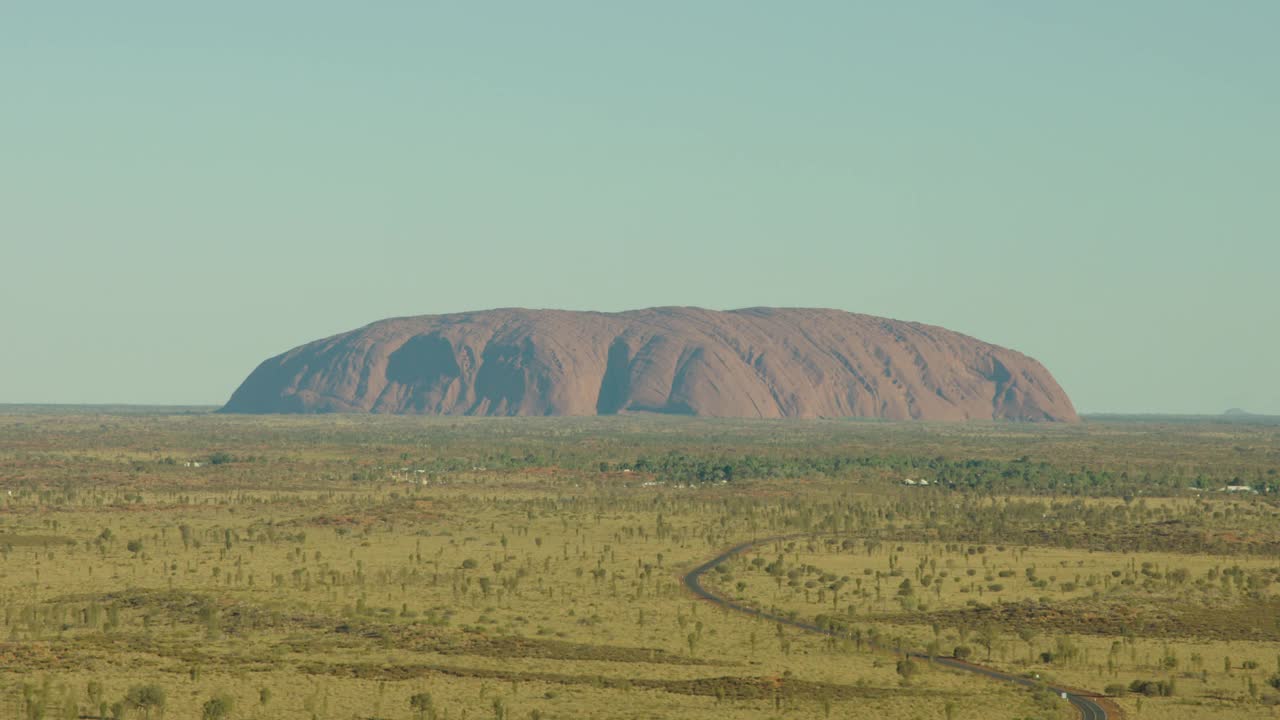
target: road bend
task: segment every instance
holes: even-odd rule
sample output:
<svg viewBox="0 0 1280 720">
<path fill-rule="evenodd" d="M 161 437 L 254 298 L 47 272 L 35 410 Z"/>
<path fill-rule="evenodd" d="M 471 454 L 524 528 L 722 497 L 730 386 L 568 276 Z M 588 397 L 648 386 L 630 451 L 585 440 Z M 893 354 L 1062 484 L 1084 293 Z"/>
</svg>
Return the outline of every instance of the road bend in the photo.
<svg viewBox="0 0 1280 720">
<path fill-rule="evenodd" d="M 682 580 L 687 589 L 700 598 L 733 611 L 793 627 L 813 633 L 836 637 L 843 637 L 840 633 L 801 621 L 792 619 L 747 606 L 715 594 L 704 587 L 701 581 L 704 574 L 728 559 L 756 547 L 777 542 L 812 537 L 808 535 L 788 535 L 767 538 L 739 544 L 694 568 L 684 575 Z M 931 662 L 950 669 L 974 674 L 994 680 L 1011 683 L 1031 689 L 1046 687 L 1065 699 L 1078 710 L 1083 720 L 1124 720 L 1114 707 L 1110 712 L 1091 697 L 1070 689 L 1045 684 L 1033 679 L 1007 673 L 992 668 L 947 657 L 934 657 Z M 925 654 L 916 652 L 900 653 L 918 659 L 929 659 Z M 870 643 L 874 649 L 900 651 Z"/>
</svg>

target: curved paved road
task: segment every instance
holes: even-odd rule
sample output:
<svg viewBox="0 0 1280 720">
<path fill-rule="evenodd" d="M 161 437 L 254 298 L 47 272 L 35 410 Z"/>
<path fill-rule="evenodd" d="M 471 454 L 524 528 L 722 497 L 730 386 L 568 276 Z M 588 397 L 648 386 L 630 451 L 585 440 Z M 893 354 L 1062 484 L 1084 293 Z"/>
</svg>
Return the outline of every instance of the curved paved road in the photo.
<svg viewBox="0 0 1280 720">
<path fill-rule="evenodd" d="M 737 545 L 686 573 L 682 579 L 684 584 L 692 593 L 715 604 L 749 615 L 784 624 L 811 632 L 832 636 L 839 636 L 836 632 L 743 605 L 712 593 L 701 584 L 701 576 L 727 559 L 759 545 L 811 536 L 803 535 L 791 535 L 767 538 Z M 1040 683 L 1028 678 L 1006 673 L 987 667 L 944 657 L 935 657 L 933 662 L 955 670 L 973 673 L 988 678 L 1012 683 L 1029 688 L 1039 687 Z M 1080 713 L 1083 720 L 1120 720 L 1114 711 L 1110 714 L 1098 703 L 1089 697 L 1063 688 L 1047 686 L 1060 696 L 1065 694 L 1066 698 Z M 925 654 L 910 652 L 910 657 L 925 658 Z"/>
</svg>

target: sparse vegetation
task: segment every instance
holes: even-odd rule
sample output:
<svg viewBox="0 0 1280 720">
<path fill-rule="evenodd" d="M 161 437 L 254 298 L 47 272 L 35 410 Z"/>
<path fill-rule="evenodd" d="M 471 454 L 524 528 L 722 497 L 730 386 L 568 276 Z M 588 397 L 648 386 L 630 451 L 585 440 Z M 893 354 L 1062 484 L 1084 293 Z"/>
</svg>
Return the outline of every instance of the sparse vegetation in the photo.
<svg viewBox="0 0 1280 720">
<path fill-rule="evenodd" d="M 1072 713 L 1056 696 L 958 675 L 931 660 L 946 655 L 1105 693 L 1134 717 L 1270 718 L 1280 668 L 1280 516 L 1270 493 L 1280 456 L 1280 428 L 1242 424 L 1159 426 L 1110 422 L 1071 427 L 885 425 L 870 423 L 742 423 L 668 419 L 498 420 L 334 417 L 278 418 L 38 415 L 0 415 L 0 717 L 399 719 L 626 717 L 982 717 L 994 706 L 1005 716 L 1066 719 Z M 683 571 L 744 540 L 788 536 L 729 559 L 704 576 L 724 597 L 839 632 L 830 638 L 720 610 L 690 598 L 678 580 Z M 1239 477 L 1263 492 L 1205 492 Z M 907 477 L 931 479 L 928 486 L 904 486 Z"/>
</svg>

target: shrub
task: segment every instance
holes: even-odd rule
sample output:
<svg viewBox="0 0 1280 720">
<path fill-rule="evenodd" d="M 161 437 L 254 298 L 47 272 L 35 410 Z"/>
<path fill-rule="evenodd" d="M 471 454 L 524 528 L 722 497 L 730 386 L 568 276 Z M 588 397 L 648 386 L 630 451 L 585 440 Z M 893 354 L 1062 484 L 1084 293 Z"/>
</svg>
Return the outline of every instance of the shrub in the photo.
<svg viewBox="0 0 1280 720">
<path fill-rule="evenodd" d="M 150 720 L 153 710 L 163 710 L 166 703 L 166 695 L 164 689 L 157 685 L 136 685 L 129 688 L 125 698 L 125 705 L 142 711 L 144 718 Z"/>
<path fill-rule="evenodd" d="M 205 702 L 202 707 L 202 720 L 223 720 L 229 716 L 232 710 L 232 699 L 224 695 L 220 695 Z"/>
<path fill-rule="evenodd" d="M 1131 682 L 1128 688 L 1130 692 L 1138 693 L 1148 696 L 1173 696 L 1175 688 L 1173 678 L 1166 681 L 1157 681 L 1137 679 Z"/>
<path fill-rule="evenodd" d="M 409 700 L 409 704 L 415 715 L 418 720 L 433 720 L 437 717 L 431 693 L 423 692 L 412 695 Z"/>
</svg>

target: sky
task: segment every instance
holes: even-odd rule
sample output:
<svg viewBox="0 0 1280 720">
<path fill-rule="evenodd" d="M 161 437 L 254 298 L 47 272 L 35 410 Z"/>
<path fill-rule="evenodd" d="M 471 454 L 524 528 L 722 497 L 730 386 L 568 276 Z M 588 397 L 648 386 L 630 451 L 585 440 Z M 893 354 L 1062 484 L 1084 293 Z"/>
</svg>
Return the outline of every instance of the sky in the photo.
<svg viewBox="0 0 1280 720">
<path fill-rule="evenodd" d="M 1280 4 L 1272 0 L 1009 2 L 716 1 L 627 3 L 226 0 L 215 3 L 49 0 L 0 4 L 0 402 L 220 404 L 261 360 L 303 343 L 388 317 L 515 306 L 613 311 L 659 305 L 829 307 L 945 326 L 1031 355 L 1046 364 L 1082 412 L 1218 413 L 1230 407 L 1280 414 L 1280 42 Z"/>
</svg>

